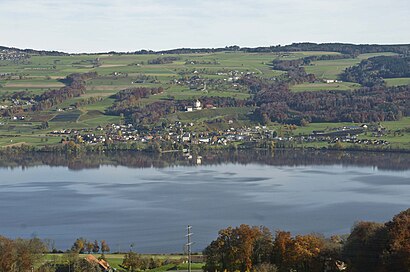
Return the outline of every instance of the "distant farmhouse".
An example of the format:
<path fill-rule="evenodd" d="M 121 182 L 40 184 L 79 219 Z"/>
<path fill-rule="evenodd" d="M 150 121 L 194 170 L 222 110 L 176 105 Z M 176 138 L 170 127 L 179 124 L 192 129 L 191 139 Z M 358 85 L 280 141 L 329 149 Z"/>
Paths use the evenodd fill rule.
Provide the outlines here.
<path fill-rule="evenodd" d="M 90 254 L 85 257 L 85 260 L 91 264 L 94 264 L 99 266 L 101 270 L 101 271 L 106 272 L 110 272 L 114 271 L 110 266 L 107 261 L 103 260 L 104 259 L 99 260 L 94 256 Z"/>
<path fill-rule="evenodd" d="M 201 110 L 202 110 L 202 103 L 197 99 L 193 104 L 193 106 L 188 106 L 184 109 L 188 112 L 196 111 Z"/>
<path fill-rule="evenodd" d="M 328 84 L 335 83 L 341 82 L 335 79 L 324 79 L 323 81 Z"/>

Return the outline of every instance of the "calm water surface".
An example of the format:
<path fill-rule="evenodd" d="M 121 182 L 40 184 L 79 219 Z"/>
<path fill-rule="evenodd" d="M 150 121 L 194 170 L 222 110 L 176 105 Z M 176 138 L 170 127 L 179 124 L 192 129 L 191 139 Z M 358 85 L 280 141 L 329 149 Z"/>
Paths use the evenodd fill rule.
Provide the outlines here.
<path fill-rule="evenodd" d="M 273 230 L 280 229 L 298 233 L 320 232 L 326 235 L 347 233 L 357 220 L 386 221 L 399 212 L 410 207 L 410 170 L 381 170 L 373 166 L 333 165 L 275 166 L 258 163 L 241 164 L 229 162 L 216 165 L 192 166 L 176 166 L 161 168 L 133 168 L 105 165 L 95 169 L 85 169 L 74 171 L 62 166 L 54 167 L 43 165 L 27 168 L 0 168 L 0 234 L 9 237 L 29 237 L 33 235 L 54 239 L 58 248 L 63 249 L 70 247 L 74 240 L 81 236 L 91 240 L 106 239 L 113 250 L 128 250 L 130 243 L 135 243 L 135 249 L 140 252 L 181 252 L 185 241 L 185 227 L 189 224 L 193 225 L 195 251 L 201 250 L 215 238 L 219 229 L 240 224 L 265 225 Z"/>

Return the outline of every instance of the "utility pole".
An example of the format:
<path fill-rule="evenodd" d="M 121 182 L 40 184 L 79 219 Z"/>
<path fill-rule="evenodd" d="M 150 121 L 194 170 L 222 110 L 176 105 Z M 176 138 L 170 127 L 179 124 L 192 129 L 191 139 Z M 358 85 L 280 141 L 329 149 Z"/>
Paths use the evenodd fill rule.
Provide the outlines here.
<path fill-rule="evenodd" d="M 188 272 L 191 272 L 191 253 L 192 247 L 191 249 L 192 244 L 191 237 L 193 234 L 191 231 L 192 226 L 188 225 L 187 229 L 187 233 L 186 238 L 187 236 L 187 245 L 186 243 L 187 248 L 188 258 Z"/>

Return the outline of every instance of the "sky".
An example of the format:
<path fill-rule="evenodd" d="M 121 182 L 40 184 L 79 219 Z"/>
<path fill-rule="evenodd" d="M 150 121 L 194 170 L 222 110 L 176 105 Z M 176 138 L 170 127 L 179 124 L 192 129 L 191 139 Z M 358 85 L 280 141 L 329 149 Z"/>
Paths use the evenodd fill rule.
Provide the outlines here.
<path fill-rule="evenodd" d="M 196 48 L 235 45 L 252 47 L 285 44 L 296 42 L 336 42 L 393 44 L 400 43 L 410 43 L 410 0 L 217 0 L 0 0 L 0 45 L 13 47 L 63 51 L 76 53 L 81 52 L 134 51 L 142 49 L 160 50 L 185 47 Z"/>

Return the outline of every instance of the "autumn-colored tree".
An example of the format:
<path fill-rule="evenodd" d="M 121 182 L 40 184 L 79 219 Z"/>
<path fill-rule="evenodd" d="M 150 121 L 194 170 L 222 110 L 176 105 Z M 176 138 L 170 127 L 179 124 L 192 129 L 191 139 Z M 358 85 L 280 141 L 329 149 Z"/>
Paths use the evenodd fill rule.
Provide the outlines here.
<path fill-rule="evenodd" d="M 98 253 L 100 249 L 100 248 L 99 244 L 97 240 L 95 240 L 93 246 L 92 252 L 94 253 Z"/>
<path fill-rule="evenodd" d="M 291 258 L 289 254 L 293 242 L 292 240 L 291 233 L 289 232 L 281 231 L 277 231 L 276 234 L 273 247 L 273 260 L 275 264 L 279 267 L 280 271 L 289 270 L 291 263 Z"/>
<path fill-rule="evenodd" d="M 217 241 L 212 241 L 210 245 L 207 246 L 203 252 L 203 253 L 206 257 L 206 262 L 204 267 L 204 271 L 212 272 L 215 271 L 223 271 L 225 270 L 221 268 L 224 266 L 224 256 L 222 252 L 220 250 L 220 241 L 216 240 Z"/>
<path fill-rule="evenodd" d="M 387 251 L 385 251 L 385 257 L 387 266 L 391 271 L 400 272 L 410 272 L 410 208 L 393 217 L 391 222 L 386 223 L 387 233 L 388 231 L 388 240 Z"/>
<path fill-rule="evenodd" d="M 124 267 L 129 271 L 133 272 L 138 270 L 141 268 L 142 264 L 142 260 L 139 254 L 131 251 L 126 254 L 125 255 L 122 264 L 123 268 Z"/>
<path fill-rule="evenodd" d="M 85 238 L 80 237 L 79 239 L 78 237 L 71 248 L 71 251 L 78 253 L 84 253 L 86 245 L 87 242 Z"/>
<path fill-rule="evenodd" d="M 322 264 L 319 259 L 319 256 L 324 247 L 324 240 L 323 238 L 313 234 L 307 235 L 297 235 L 293 240 L 290 254 L 291 256 L 291 262 L 292 266 L 296 268 L 297 271 L 306 272 L 323 271 Z"/>
<path fill-rule="evenodd" d="M 38 238 L 34 238 L 29 240 L 21 239 L 11 240 L 0 236 L 0 271 L 15 271 L 20 272 L 27 271 L 31 270 L 35 263 L 40 259 L 42 254 L 47 251 L 47 248 L 43 242 Z"/>
<path fill-rule="evenodd" d="M 103 254 L 110 251 L 110 248 L 104 239 L 103 241 L 102 239 L 101 244 L 101 251 Z"/>
<path fill-rule="evenodd" d="M 252 268 L 252 257 L 254 254 L 254 247 L 256 238 L 262 236 L 258 227 L 252 227 L 243 224 L 239 227 L 234 229 L 233 234 L 233 239 L 235 247 L 234 255 L 236 260 L 239 260 L 239 267 L 238 267 L 240 271 L 250 271 Z"/>
<path fill-rule="evenodd" d="M 85 249 L 88 253 L 89 255 L 94 249 L 94 243 L 90 241 L 87 241 L 85 245 Z"/>
<path fill-rule="evenodd" d="M 279 271 L 277 267 L 273 264 L 269 263 L 261 263 L 263 264 L 259 264 L 255 266 L 254 265 L 253 271 L 256 272 L 277 272 Z"/>
<path fill-rule="evenodd" d="M 268 263 L 272 262 L 273 244 L 273 237 L 271 231 L 266 227 L 262 226 L 256 234 L 257 234 L 255 239 L 252 259 L 253 265 Z"/>
<path fill-rule="evenodd" d="M 350 271 L 356 272 L 367 271 L 385 271 L 382 258 L 383 252 L 385 251 L 387 243 L 387 231 L 385 225 L 383 224 L 371 222 L 360 222 L 355 225 L 344 246 L 342 254 L 348 265 Z"/>
<path fill-rule="evenodd" d="M 205 268 L 206 271 L 224 270 L 231 271 L 247 271 L 251 270 L 254 262 L 261 262 L 269 257 L 271 252 L 264 252 L 264 250 L 269 249 L 269 244 L 271 244 L 270 233 L 267 228 L 251 227 L 246 225 L 242 225 L 235 228 L 229 227 L 220 231 L 218 238 L 207 247 L 204 252 L 207 256 L 207 262 Z"/>
<path fill-rule="evenodd" d="M 5 237 L 0 236 L 0 271 L 12 271 L 15 269 L 17 252 L 14 246 L 14 242 L 11 240 Z"/>

